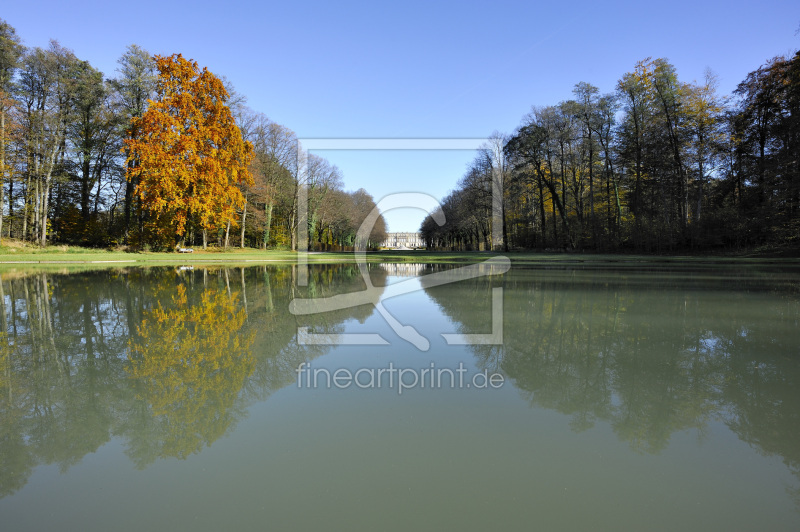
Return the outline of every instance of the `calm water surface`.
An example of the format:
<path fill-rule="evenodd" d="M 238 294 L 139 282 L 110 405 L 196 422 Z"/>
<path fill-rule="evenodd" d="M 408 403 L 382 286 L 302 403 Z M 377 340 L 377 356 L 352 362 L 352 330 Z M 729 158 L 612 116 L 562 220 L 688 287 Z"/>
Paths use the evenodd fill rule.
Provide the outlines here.
<path fill-rule="evenodd" d="M 359 306 L 306 316 L 289 313 L 292 299 L 323 298 L 365 290 L 361 274 L 355 265 L 311 266 L 308 286 L 300 286 L 295 266 L 152 268 L 73 273 L 2 273 L 0 348 L 0 518 L 4 530 L 527 530 L 800 530 L 800 268 L 785 266 L 619 266 L 510 269 L 508 273 L 431 287 L 424 278 L 456 266 L 370 265 L 370 283 L 386 294 L 393 283 L 407 283 L 408 293 L 382 301 L 386 312 L 430 341 L 427 352 L 398 337 L 369 297 Z M 493 288 L 502 288 L 502 345 L 447 345 L 442 334 L 475 334 L 493 331 Z M 386 345 L 308 345 L 298 326 L 315 335 L 380 334 Z M 359 385 L 326 386 L 325 374 L 355 375 L 361 369 Z M 404 369 L 406 389 L 386 380 L 389 368 Z M 425 368 L 443 379 L 413 384 Z M 503 386 L 488 387 L 483 377 L 501 374 Z M 316 370 L 317 387 L 307 378 Z"/>

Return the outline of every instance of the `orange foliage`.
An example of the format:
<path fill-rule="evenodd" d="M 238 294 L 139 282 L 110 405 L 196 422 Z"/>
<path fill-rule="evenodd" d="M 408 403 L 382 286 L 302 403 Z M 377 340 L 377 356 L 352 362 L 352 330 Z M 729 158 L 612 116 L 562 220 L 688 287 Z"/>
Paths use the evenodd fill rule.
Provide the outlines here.
<path fill-rule="evenodd" d="M 154 56 L 159 72 L 157 97 L 142 116 L 133 118 L 130 129 L 135 134 L 124 142 L 129 151 L 128 179 L 139 177 L 136 193 L 143 209 L 149 212 L 160 229 L 177 237 L 184 236 L 189 223 L 200 229 L 213 230 L 230 222 L 235 226 L 235 211 L 244 204 L 244 198 L 236 183 L 253 184 L 247 168 L 253 157 L 253 144 L 244 140 L 226 103 L 228 94 L 221 81 L 205 68 L 200 70 L 196 62 L 184 59 L 180 53 L 168 57 Z"/>

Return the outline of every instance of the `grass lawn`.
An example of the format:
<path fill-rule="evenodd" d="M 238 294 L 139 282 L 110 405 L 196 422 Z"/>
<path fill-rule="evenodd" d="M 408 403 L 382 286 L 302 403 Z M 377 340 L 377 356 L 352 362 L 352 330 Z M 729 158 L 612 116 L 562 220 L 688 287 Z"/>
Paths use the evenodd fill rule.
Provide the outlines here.
<path fill-rule="evenodd" d="M 190 253 L 160 252 L 136 252 L 114 251 L 58 245 L 49 246 L 43 249 L 27 243 L 5 239 L 0 245 L 0 270 L 25 268 L 35 265 L 82 266 L 82 270 L 91 267 L 140 265 L 240 264 L 249 263 L 296 263 L 300 254 L 290 251 L 229 248 L 228 250 L 210 249 L 205 251 L 200 249 Z M 511 252 L 505 254 L 513 264 L 547 267 L 581 266 L 619 268 L 639 268 L 649 266 L 686 265 L 751 264 L 756 265 L 773 264 L 786 266 L 800 264 L 796 258 L 748 258 L 712 255 L 675 256 L 570 253 Z M 367 253 L 367 262 L 402 263 L 471 263 L 483 261 L 498 254 L 486 252 L 382 251 Z M 308 263 L 346 263 L 356 261 L 353 252 L 312 252 L 307 255 Z"/>

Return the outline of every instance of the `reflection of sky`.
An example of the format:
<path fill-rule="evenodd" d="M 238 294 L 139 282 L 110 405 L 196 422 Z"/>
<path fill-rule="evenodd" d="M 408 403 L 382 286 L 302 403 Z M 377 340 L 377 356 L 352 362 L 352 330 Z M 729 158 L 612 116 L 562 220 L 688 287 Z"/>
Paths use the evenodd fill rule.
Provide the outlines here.
<path fill-rule="evenodd" d="M 719 339 L 715 337 L 709 337 L 707 338 L 703 338 L 699 340 L 704 349 L 708 351 L 712 351 L 716 349 L 719 344 Z"/>
<path fill-rule="evenodd" d="M 428 367 L 432 360 L 440 367 L 457 367 L 459 362 L 463 362 L 465 368 L 475 372 L 474 355 L 464 346 L 449 346 L 442 337 L 441 333 L 457 333 L 460 324 L 454 322 L 442 312 L 438 305 L 425 292 L 419 280 L 411 277 L 419 265 L 408 265 L 406 275 L 387 275 L 387 284 L 402 282 L 417 290 L 383 300 L 384 307 L 402 324 L 413 326 L 419 333 L 430 341 L 431 345 L 429 352 L 422 352 L 406 341 L 398 337 L 386 321 L 376 310 L 362 323 L 356 320 L 348 320 L 343 323 L 342 333 L 354 333 L 359 334 L 378 333 L 389 342 L 389 346 L 335 346 L 328 354 L 314 360 L 314 367 L 325 367 L 335 362 L 336 366 L 357 369 L 361 367 L 385 367 L 391 360 L 396 367 L 408 367 L 419 368 Z"/>

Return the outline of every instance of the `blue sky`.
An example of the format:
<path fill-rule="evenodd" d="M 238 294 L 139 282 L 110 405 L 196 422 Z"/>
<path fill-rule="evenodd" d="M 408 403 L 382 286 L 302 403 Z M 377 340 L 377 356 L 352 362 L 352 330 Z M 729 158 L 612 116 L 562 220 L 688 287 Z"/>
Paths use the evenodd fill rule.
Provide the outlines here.
<path fill-rule="evenodd" d="M 550 105 L 571 97 L 572 86 L 583 80 L 609 93 L 622 75 L 647 56 L 668 58 L 684 81 L 700 80 L 707 66 L 719 75 L 721 93 L 728 95 L 745 76 L 773 56 L 789 53 L 800 47 L 800 3 L 796 1 L 746 1 L 600 2 L 471 2 L 264 2 L 225 4 L 221 2 L 177 2 L 35 1 L 6 2 L 0 13 L 17 31 L 27 46 L 44 46 L 54 38 L 110 77 L 127 45 L 135 43 L 154 53 L 165 55 L 180 52 L 228 79 L 247 97 L 250 106 L 307 138 L 481 138 L 496 131 L 511 132 L 533 105 Z M 328 151 L 322 154 L 343 170 L 346 189 L 366 188 L 377 199 L 394 191 L 419 191 L 441 197 L 453 188 L 474 155 L 470 152 Z M 391 231 L 416 230 L 423 215 L 417 211 L 396 211 L 387 215 Z"/>

